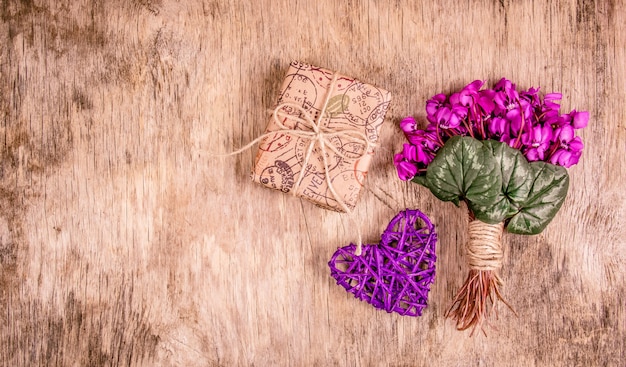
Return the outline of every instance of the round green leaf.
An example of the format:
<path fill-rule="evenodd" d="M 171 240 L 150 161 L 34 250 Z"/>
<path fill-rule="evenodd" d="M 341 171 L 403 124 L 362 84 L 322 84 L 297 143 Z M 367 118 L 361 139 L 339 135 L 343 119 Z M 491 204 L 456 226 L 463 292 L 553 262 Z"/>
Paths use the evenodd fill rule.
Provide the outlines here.
<path fill-rule="evenodd" d="M 504 195 L 500 194 L 494 204 L 490 205 L 479 205 L 469 201 L 468 206 L 474 215 L 476 219 L 486 223 L 493 224 L 499 223 L 505 220 L 508 216 L 512 215 L 513 210 L 510 202 Z"/>
<path fill-rule="evenodd" d="M 531 187 L 527 199 L 520 206 L 518 213 L 512 216 L 506 227 L 509 232 L 519 234 L 538 234 L 545 228 L 554 217 L 562 205 L 567 194 L 569 183 L 569 176 L 565 168 L 544 162 L 530 162 L 531 171 L 529 178 L 531 182 Z"/>
<path fill-rule="evenodd" d="M 508 144 L 492 140 L 486 140 L 482 142 L 485 147 L 491 151 L 495 160 L 496 164 L 500 171 L 502 179 L 502 187 L 497 199 L 493 205 L 481 205 L 471 202 L 469 206 L 477 219 L 487 223 L 498 223 L 512 216 L 517 213 L 522 203 L 527 200 L 533 180 L 529 180 L 531 171 L 530 164 L 519 150 L 511 148 Z"/>
<path fill-rule="evenodd" d="M 483 145 L 492 151 L 497 164 L 500 168 L 502 179 L 502 194 L 507 197 L 513 205 L 518 206 L 527 200 L 531 188 L 532 182 L 529 178 L 531 172 L 531 168 L 530 164 L 520 151 L 509 146 L 508 144 L 492 140 L 484 140 Z"/>
<path fill-rule="evenodd" d="M 465 200 L 474 205 L 489 206 L 495 203 L 501 190 L 502 180 L 501 174 L 497 166 L 492 152 L 484 146 L 482 142 L 470 137 L 454 136 L 448 140 L 428 167 L 426 175 L 426 184 L 434 195 L 442 201 L 451 201 L 458 205 L 460 200 Z"/>

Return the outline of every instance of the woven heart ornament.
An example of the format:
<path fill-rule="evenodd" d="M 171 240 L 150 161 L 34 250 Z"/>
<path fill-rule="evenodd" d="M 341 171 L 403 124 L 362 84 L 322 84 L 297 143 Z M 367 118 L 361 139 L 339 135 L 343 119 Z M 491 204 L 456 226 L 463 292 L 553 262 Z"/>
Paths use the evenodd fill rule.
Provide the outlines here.
<path fill-rule="evenodd" d="M 332 277 L 343 287 L 357 298 L 367 302 L 376 308 L 406 316 L 421 316 L 423 310 L 427 305 L 428 294 L 435 277 L 436 245 L 437 238 L 434 226 L 426 215 L 417 210 L 406 209 L 394 217 L 382 235 L 380 244 L 364 244 L 361 256 L 355 256 L 356 245 L 352 244 L 338 249 L 329 262 Z"/>

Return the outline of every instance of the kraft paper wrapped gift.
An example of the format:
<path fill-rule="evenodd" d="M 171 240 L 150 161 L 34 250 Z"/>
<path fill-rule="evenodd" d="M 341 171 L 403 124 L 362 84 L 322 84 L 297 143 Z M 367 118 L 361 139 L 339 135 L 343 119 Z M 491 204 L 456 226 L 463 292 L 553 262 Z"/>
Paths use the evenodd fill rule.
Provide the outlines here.
<path fill-rule="evenodd" d="M 251 178 L 262 185 L 304 198 L 323 208 L 343 212 L 350 211 L 354 208 L 365 179 L 391 98 L 390 92 L 326 69 L 294 61 L 290 65 L 280 91 L 276 107 L 266 129 L 265 138 L 261 141 Z"/>

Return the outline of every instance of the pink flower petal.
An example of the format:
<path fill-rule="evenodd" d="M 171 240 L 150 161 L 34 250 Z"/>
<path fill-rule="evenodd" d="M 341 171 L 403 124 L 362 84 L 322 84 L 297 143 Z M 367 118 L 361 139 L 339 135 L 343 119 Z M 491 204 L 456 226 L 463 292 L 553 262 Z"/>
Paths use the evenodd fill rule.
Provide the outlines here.
<path fill-rule="evenodd" d="M 589 112 L 587 111 L 575 112 L 575 110 L 571 112 L 575 113 L 574 114 L 572 121 L 572 125 L 574 129 L 579 129 L 584 128 L 588 125 L 589 117 Z"/>

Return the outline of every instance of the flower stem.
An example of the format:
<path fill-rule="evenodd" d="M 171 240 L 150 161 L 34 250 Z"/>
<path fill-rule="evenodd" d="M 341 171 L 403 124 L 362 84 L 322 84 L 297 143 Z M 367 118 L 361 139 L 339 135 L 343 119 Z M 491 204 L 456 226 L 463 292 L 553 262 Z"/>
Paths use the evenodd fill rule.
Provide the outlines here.
<path fill-rule="evenodd" d="M 469 133 L 469 135 L 473 138 L 474 138 L 473 129 L 471 125 L 470 119 L 469 116 L 469 112 L 467 118 L 462 120 L 463 122 L 464 127 L 466 128 Z"/>
<path fill-rule="evenodd" d="M 440 146 L 443 147 L 444 143 L 442 138 L 441 135 L 440 129 L 438 124 L 436 124 L 436 132 L 439 142 Z"/>
<path fill-rule="evenodd" d="M 544 156 L 546 162 L 548 162 L 552 155 L 557 151 L 560 146 L 559 142 L 557 140 L 552 146 L 549 152 L 549 153 Z"/>
<path fill-rule="evenodd" d="M 470 212 L 469 235 L 469 240 L 466 246 L 466 254 L 470 271 L 464 284 L 458 292 L 450 307 L 444 315 L 456 321 L 457 330 L 472 328 L 471 336 L 477 328 L 482 330 L 482 326 L 493 309 L 497 313 L 496 305 L 499 299 L 512 310 L 511 306 L 504 300 L 499 290 L 503 283 L 496 272 L 501 268 L 503 255 L 501 245 L 504 223 L 494 224 L 488 224 L 474 219 Z"/>
<path fill-rule="evenodd" d="M 480 119 L 480 121 L 475 119 L 474 124 L 478 132 L 483 139 L 483 140 L 486 139 L 485 134 L 485 128 L 483 125 L 483 120 L 480 116 L 480 115 L 476 109 L 476 105 L 475 102 L 472 106 L 472 115 L 478 119 Z"/>
<path fill-rule="evenodd" d="M 523 108 L 519 99 L 516 100 L 516 101 L 520 107 L 521 120 L 520 129 L 514 145 L 512 146 L 516 149 L 520 149 L 520 143 L 525 123 L 525 117 L 524 113 Z"/>
<path fill-rule="evenodd" d="M 487 271 L 471 269 L 469 273 L 467 279 L 455 298 L 452 305 L 446 312 L 444 316 L 452 319 L 456 321 L 457 330 L 463 331 L 472 328 L 471 337 L 478 327 L 485 335 L 483 324 L 487 320 L 489 315 L 492 310 L 497 314 L 497 300 L 501 301 L 516 314 L 512 308 L 503 298 L 499 290 L 502 285 L 502 281 L 495 271 L 485 270 Z"/>

